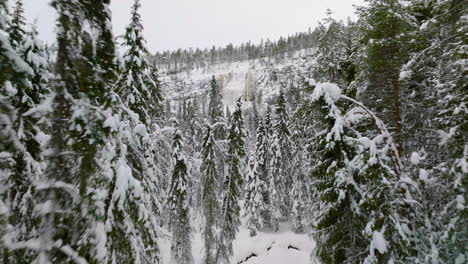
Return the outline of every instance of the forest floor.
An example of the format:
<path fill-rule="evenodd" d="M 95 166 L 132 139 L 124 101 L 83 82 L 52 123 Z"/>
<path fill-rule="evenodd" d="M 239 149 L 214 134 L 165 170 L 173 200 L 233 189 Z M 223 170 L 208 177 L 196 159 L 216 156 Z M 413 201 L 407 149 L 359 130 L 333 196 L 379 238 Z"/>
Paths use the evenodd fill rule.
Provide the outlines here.
<path fill-rule="evenodd" d="M 249 235 L 249 231 L 243 224 L 239 229 L 236 239 L 233 244 L 233 255 L 231 259 L 232 264 L 307 264 L 311 263 L 310 256 L 315 244 L 308 233 L 304 234 L 296 234 L 291 231 L 290 223 L 280 223 L 280 229 L 277 233 L 267 229 L 261 230 L 256 236 L 252 237 Z M 204 255 L 203 250 L 203 241 L 200 232 L 196 232 L 192 239 L 192 248 L 194 260 L 194 264 L 202 264 Z M 163 245 L 161 249 L 162 264 L 169 264 L 171 259 L 170 252 L 170 237 L 166 237 L 164 242 L 158 245 Z"/>

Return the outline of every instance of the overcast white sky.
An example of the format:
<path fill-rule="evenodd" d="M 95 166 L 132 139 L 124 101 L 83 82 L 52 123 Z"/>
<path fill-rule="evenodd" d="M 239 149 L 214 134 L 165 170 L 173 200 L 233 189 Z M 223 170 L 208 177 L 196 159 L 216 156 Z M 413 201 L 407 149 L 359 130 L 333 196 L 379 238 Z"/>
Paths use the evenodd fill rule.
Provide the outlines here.
<path fill-rule="evenodd" d="M 332 9 L 336 19 L 355 18 L 353 5 L 362 5 L 364 0 L 142 0 L 142 18 L 149 50 L 152 52 L 164 50 L 173 50 L 177 48 L 223 46 L 229 43 L 237 44 L 248 41 L 258 42 L 263 38 L 275 39 L 299 32 L 304 32 L 310 27 L 315 27 L 317 21 L 323 18 L 326 8 Z M 37 18 L 42 38 L 49 42 L 55 41 L 55 15 L 53 9 L 48 6 L 49 0 L 24 0 L 27 18 L 31 21 Z M 111 7 L 113 14 L 114 31 L 116 35 L 123 34 L 125 27 L 129 20 L 129 13 L 133 0 L 112 0 Z"/>

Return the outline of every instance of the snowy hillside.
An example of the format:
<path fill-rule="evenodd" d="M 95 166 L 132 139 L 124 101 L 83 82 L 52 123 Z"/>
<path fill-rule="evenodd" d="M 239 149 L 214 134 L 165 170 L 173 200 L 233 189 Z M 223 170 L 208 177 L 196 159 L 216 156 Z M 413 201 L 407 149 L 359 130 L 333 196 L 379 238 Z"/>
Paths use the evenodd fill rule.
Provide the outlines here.
<path fill-rule="evenodd" d="M 166 71 L 161 71 L 161 76 L 163 91 L 168 99 L 172 100 L 173 104 L 173 111 L 176 111 L 178 106 L 177 102 L 181 103 L 185 100 L 191 100 L 195 98 L 202 98 L 206 97 L 209 87 L 209 82 L 213 76 L 219 81 L 222 89 L 223 100 L 223 104 L 234 110 L 236 99 L 241 96 L 244 100 L 243 109 L 250 107 L 253 94 L 257 95 L 257 100 L 260 101 L 260 109 L 262 106 L 262 102 L 267 102 L 273 98 L 281 89 L 288 90 L 295 85 L 300 85 L 307 74 L 307 70 L 314 64 L 313 54 L 314 50 L 308 49 L 297 51 L 288 58 L 280 57 L 265 59 L 248 60 L 230 63 L 219 64 L 204 68 L 199 68 L 188 72 L 184 72 L 176 74 L 170 74 Z M 202 99 L 202 107 L 207 107 L 208 100 Z"/>

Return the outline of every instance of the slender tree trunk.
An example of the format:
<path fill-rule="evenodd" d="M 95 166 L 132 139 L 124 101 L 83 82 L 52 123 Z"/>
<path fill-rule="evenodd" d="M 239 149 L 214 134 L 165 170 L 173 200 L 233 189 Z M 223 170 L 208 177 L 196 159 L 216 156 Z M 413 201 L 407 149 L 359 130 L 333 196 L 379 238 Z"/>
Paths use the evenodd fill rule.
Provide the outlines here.
<path fill-rule="evenodd" d="M 392 78 L 393 101 L 393 117 L 395 124 L 395 138 L 398 152 L 401 157 L 403 151 L 402 146 L 401 138 L 402 126 L 401 115 L 400 94 L 400 88 L 399 81 L 397 75 Z"/>

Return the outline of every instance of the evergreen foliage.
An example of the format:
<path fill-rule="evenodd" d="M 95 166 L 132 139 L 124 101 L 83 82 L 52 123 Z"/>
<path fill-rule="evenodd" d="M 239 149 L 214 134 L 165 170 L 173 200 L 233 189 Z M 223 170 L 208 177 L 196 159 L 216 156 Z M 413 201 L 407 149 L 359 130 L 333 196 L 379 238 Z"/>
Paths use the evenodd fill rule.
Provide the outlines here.
<path fill-rule="evenodd" d="M 293 135 L 294 140 L 294 150 L 292 154 L 293 158 L 291 169 L 291 173 L 293 174 L 293 181 L 292 188 L 289 195 L 291 200 L 291 219 L 295 233 L 304 233 L 306 229 L 308 215 L 307 214 L 307 207 L 313 207 L 310 200 L 308 192 L 310 192 L 310 188 L 307 187 L 311 184 L 307 179 L 307 172 L 308 168 L 307 164 L 308 160 L 306 156 L 306 145 L 297 139 L 301 136 L 299 135 Z"/>
<path fill-rule="evenodd" d="M 264 221 L 262 218 L 262 213 L 266 208 L 263 196 L 266 187 L 265 182 L 262 181 L 260 177 L 261 173 L 258 161 L 262 157 L 257 157 L 257 154 L 255 153 L 250 160 L 249 163 L 245 192 L 244 206 L 245 208 L 245 215 L 247 218 L 247 225 L 250 231 L 250 236 L 255 236 L 257 233 L 259 228 L 263 227 Z M 257 153 L 261 154 L 261 150 Z"/>
<path fill-rule="evenodd" d="M 244 124 L 241 107 L 242 105 L 240 97 L 237 101 L 236 109 L 233 113 L 229 131 L 227 150 L 227 161 L 228 170 L 222 182 L 222 191 L 221 196 L 222 202 L 220 214 L 220 228 L 219 243 L 215 259 L 217 263 L 230 263 L 229 257 L 233 255 L 232 243 L 236 236 L 240 223 L 240 208 L 239 203 L 244 176 L 245 140 Z"/>
<path fill-rule="evenodd" d="M 467 9 L 462 1 L 446 1 L 414 1 L 409 12 L 415 19 L 415 26 L 420 29 L 414 31 L 411 40 L 418 45 L 412 45 L 412 54 L 401 71 L 403 121 L 406 120 L 403 127 L 403 142 L 413 169 L 411 173 L 414 178 L 419 180 L 423 197 L 426 224 L 421 228 L 418 247 L 420 263 L 462 263 L 467 260 L 466 250 L 466 229 L 462 219 L 466 219 L 466 191 L 467 187 L 466 172 L 467 151 L 466 124 L 467 113 L 465 103 L 468 95 L 463 77 L 466 70 L 460 63 L 468 54 L 463 47 L 466 43 L 466 21 L 463 17 Z M 413 155 L 420 158 L 413 161 Z"/>
<path fill-rule="evenodd" d="M 191 242 L 190 210 L 188 200 L 188 177 L 187 166 L 185 158 L 182 152 L 183 150 L 182 136 L 180 130 L 176 129 L 173 139 L 172 151 L 173 162 L 174 166 L 170 188 L 168 195 L 168 204 L 170 212 L 170 228 L 172 232 L 172 241 L 171 248 L 172 256 L 176 263 L 184 264 L 188 264 L 193 262 Z"/>
<path fill-rule="evenodd" d="M 33 80 L 37 77 L 47 78 L 46 73 L 36 74 L 37 65 L 32 65 L 31 56 L 22 56 L 23 45 L 29 44 L 30 39 L 26 40 L 25 24 L 23 12 L 22 2 L 18 0 L 12 19 L 8 15 L 7 2 L 0 3 L 0 49 L 0 101 L 2 134 L 0 148 L 2 155 L 0 162 L 1 169 L 0 176 L 1 185 L 0 196 L 2 207 L 1 217 L 3 241 L 8 245 L 2 246 L 0 256 L 4 261 L 14 263 L 26 263 L 32 261 L 33 253 L 29 251 L 27 246 L 19 246 L 37 235 L 32 214 L 36 202 L 34 198 L 34 183 L 42 172 L 41 159 L 42 146 L 39 137 L 45 135 L 36 123 L 42 115 L 38 115 L 34 118 L 26 115 L 37 106 L 46 95 L 47 91 L 43 89 L 34 90 Z M 39 60 L 44 59 L 33 51 L 28 54 Z M 8 30 L 11 35 L 6 35 Z"/>
<path fill-rule="evenodd" d="M 254 44 L 161 52 L 151 55 L 146 46 L 140 12 L 143 3 L 137 0 L 132 5 L 130 22 L 123 37 L 121 63 L 116 57 L 117 46 L 112 31 L 110 0 L 52 0 L 51 5 L 57 12 L 57 42 L 47 47 L 39 38 L 38 28 L 26 24 L 24 0 L 0 0 L 0 259 L 2 263 L 136 263 L 140 264 L 161 263 L 166 259 L 164 241 L 171 241 L 171 262 L 192 263 L 201 259 L 192 257 L 192 231 L 201 229 L 204 251 L 203 262 L 207 264 L 230 263 L 238 260 L 236 237 L 243 219 L 254 240 L 263 238 L 263 227 L 283 232 L 286 220 L 296 234 L 310 233 L 316 244 L 311 257 L 322 263 L 452 263 L 461 264 L 467 261 L 466 195 L 468 174 L 466 61 L 467 9 L 466 0 L 366 0 L 366 5 L 357 9 L 358 20 L 345 22 L 334 19 L 330 10 L 315 30 Z M 233 85 L 246 84 L 233 113 L 228 96 Z M 239 74 L 236 62 L 247 60 L 249 69 Z"/>
<path fill-rule="evenodd" d="M 407 58 L 408 46 L 404 44 L 408 41 L 408 35 L 412 28 L 413 19 L 408 13 L 405 6 L 400 1 L 382 0 L 368 0 L 368 6 L 359 10 L 360 15 L 365 22 L 363 33 L 363 39 L 366 43 L 365 69 L 363 73 L 368 81 L 367 86 L 362 93 L 363 102 L 370 106 L 373 111 L 377 113 L 390 126 L 390 131 L 394 132 L 400 153 L 402 153 L 401 136 L 402 127 L 400 95 L 401 91 L 399 78 L 400 74 L 400 70 L 404 60 Z"/>
<path fill-rule="evenodd" d="M 263 224 L 266 225 L 270 224 L 269 195 L 268 187 L 269 175 L 269 154 L 268 150 L 269 148 L 268 133 L 263 121 L 259 121 L 256 133 L 255 152 L 255 156 L 254 154 L 256 164 L 255 173 L 258 174 L 258 181 L 262 183 L 263 185 L 261 193 L 262 197 L 262 202 L 259 203 L 262 204 L 262 208 L 260 212 L 261 218 L 263 220 Z"/>
<path fill-rule="evenodd" d="M 215 259 L 217 239 L 216 232 L 219 222 L 219 193 L 221 173 L 219 171 L 216 163 L 218 158 L 215 150 L 216 146 L 216 142 L 214 139 L 213 131 L 211 126 L 207 124 L 205 126 L 202 150 L 203 159 L 202 172 L 203 172 L 202 191 L 203 213 L 205 217 L 205 226 L 203 232 L 205 247 L 205 256 L 204 263 L 209 264 L 216 264 Z"/>
<path fill-rule="evenodd" d="M 223 113 L 223 106 L 222 101 L 221 88 L 214 76 L 213 76 L 210 83 L 209 100 L 210 100 L 209 107 L 209 116 L 211 120 L 212 124 L 218 122 L 223 119 L 224 114 Z"/>
<path fill-rule="evenodd" d="M 311 171 L 315 189 L 319 193 L 322 204 L 322 211 L 316 227 L 318 231 L 315 236 L 318 245 L 316 249 L 317 255 L 324 263 L 354 262 L 365 263 L 409 262 L 415 253 L 414 244 L 414 225 L 410 225 L 408 218 L 416 219 L 415 210 L 410 209 L 410 203 L 415 199 L 411 197 L 413 182 L 408 178 L 400 178 L 397 148 L 379 119 L 374 120 L 378 127 L 383 130 L 383 134 L 373 139 L 359 136 L 350 126 L 335 103 L 337 99 L 336 92 L 337 87 L 326 83 L 317 85 L 312 95 L 311 100 L 316 103 L 321 119 L 319 130 L 323 131 L 316 139 L 310 150 L 316 160 Z M 377 118 L 370 111 L 371 118 Z M 383 146 L 379 143 L 383 138 Z"/>
<path fill-rule="evenodd" d="M 143 37 L 143 27 L 141 23 L 141 18 L 139 11 L 141 5 L 140 0 L 135 0 L 131 13 L 131 23 L 127 26 L 124 38 L 124 45 L 127 49 L 123 56 L 124 64 L 116 86 L 118 93 L 132 111 L 138 114 L 143 123 L 148 126 L 154 122 L 160 120 L 163 116 L 163 102 L 157 70 L 149 61 L 149 53 L 145 45 L 146 43 Z"/>
<path fill-rule="evenodd" d="M 292 186 L 292 176 L 288 173 L 291 167 L 291 147 L 290 132 L 288 126 L 289 121 L 284 94 L 281 91 L 276 100 L 275 109 L 275 113 L 272 126 L 272 136 L 270 146 L 271 159 L 270 160 L 270 167 L 271 167 L 269 188 L 270 198 L 270 206 L 274 208 L 272 214 L 273 221 L 278 221 L 280 215 L 288 217 L 291 202 L 289 198 L 289 191 Z"/>
<path fill-rule="evenodd" d="M 9 36 L 11 44 L 14 49 L 18 49 L 23 43 L 26 32 L 25 28 L 26 24 L 24 14 L 24 5 L 22 0 L 16 0 L 14 9 L 11 20 L 11 24 L 8 30 L 9 32 Z"/>
<path fill-rule="evenodd" d="M 220 140 L 226 138 L 226 130 L 224 122 L 225 122 L 223 110 L 222 96 L 221 91 L 221 86 L 213 75 L 210 82 L 209 97 L 208 115 L 213 125 L 216 124 L 214 128 L 215 129 L 214 133 L 215 139 Z"/>
<path fill-rule="evenodd" d="M 100 57 L 96 56 L 95 41 L 100 36 L 99 23 L 109 25 L 108 21 L 98 21 L 106 16 L 99 17 L 95 14 L 102 14 L 106 11 L 104 2 L 97 6 L 102 8 L 93 13 L 88 13 L 89 1 L 62 1 L 58 0 L 51 3 L 58 13 L 58 49 L 56 66 L 55 95 L 52 102 L 53 112 L 51 116 L 51 138 L 47 172 L 42 177 L 35 194 L 40 201 L 36 207 L 40 245 L 36 261 L 42 263 L 49 261 L 56 261 L 65 263 L 75 261 L 86 261 L 90 263 L 104 262 L 106 258 L 105 210 L 104 206 L 106 197 L 101 194 L 106 193 L 109 183 L 108 168 L 97 165 L 107 157 L 103 155 L 106 149 L 104 142 L 109 138 L 109 130 L 103 125 L 106 118 L 106 102 L 110 95 L 110 85 L 98 77 L 103 63 Z M 82 241 L 81 237 L 90 237 L 87 241 Z M 90 27 L 84 28 L 84 23 Z"/>

